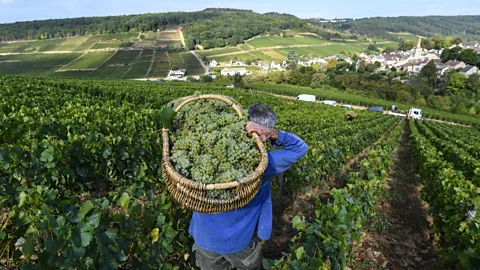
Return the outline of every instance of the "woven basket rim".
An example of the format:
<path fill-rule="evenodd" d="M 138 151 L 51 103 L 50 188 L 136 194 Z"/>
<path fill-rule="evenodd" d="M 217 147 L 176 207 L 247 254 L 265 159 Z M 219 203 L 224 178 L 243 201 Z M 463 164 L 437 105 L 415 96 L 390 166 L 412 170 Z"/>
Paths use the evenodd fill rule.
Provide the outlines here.
<path fill-rule="evenodd" d="M 261 156 L 260 162 L 254 172 L 244 177 L 227 183 L 205 184 L 185 177 L 175 170 L 171 162 L 169 144 L 170 144 L 169 135 L 169 130 L 164 128 L 162 130 L 162 136 L 164 141 L 164 145 L 169 147 L 164 147 L 162 159 L 165 164 L 166 169 L 168 170 L 170 175 L 183 185 L 189 188 L 201 191 L 208 190 L 224 190 L 234 188 L 243 185 L 247 185 L 256 181 L 260 181 L 268 165 L 268 153 L 262 141 L 261 141 L 257 133 L 252 133 L 251 135 L 255 140 Z M 229 101 L 231 106 L 238 112 L 237 108 L 242 108 L 233 102 L 232 102 L 229 97 L 220 95 L 210 94 L 211 95 L 189 96 L 170 101 L 167 105 L 173 107 L 174 102 L 180 100 L 183 104 L 187 99 L 196 98 L 192 101 L 200 99 L 203 97 L 208 98 L 216 98 L 223 101 L 225 99 Z"/>

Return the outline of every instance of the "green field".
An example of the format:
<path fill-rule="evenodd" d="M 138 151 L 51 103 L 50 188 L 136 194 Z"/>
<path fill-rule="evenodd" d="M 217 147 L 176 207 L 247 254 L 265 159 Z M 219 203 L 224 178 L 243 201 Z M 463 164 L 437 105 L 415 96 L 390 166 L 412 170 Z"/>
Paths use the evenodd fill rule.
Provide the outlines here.
<path fill-rule="evenodd" d="M 260 67 L 256 66 L 244 66 L 246 67 L 242 67 L 240 68 L 244 68 L 248 71 L 259 71 L 264 70 Z M 221 72 L 222 69 L 227 68 L 232 68 L 230 67 L 214 67 L 209 69 L 212 71 L 217 72 Z"/>
<path fill-rule="evenodd" d="M 170 63 L 167 61 L 155 61 L 152 67 L 155 70 L 168 71 L 170 68 Z"/>
<path fill-rule="evenodd" d="M 91 71 L 66 71 L 64 72 L 55 72 L 49 75 L 49 77 L 56 78 L 91 78 Z"/>
<path fill-rule="evenodd" d="M 90 49 L 96 49 L 119 48 L 123 48 L 130 47 L 135 43 L 131 42 L 117 41 L 119 42 L 98 42 L 93 45 Z"/>
<path fill-rule="evenodd" d="M 174 63 L 183 63 L 183 59 L 181 55 L 181 53 L 169 53 L 168 55 L 171 62 Z"/>
<path fill-rule="evenodd" d="M 113 51 L 107 51 L 103 52 L 91 52 L 86 54 L 69 65 L 64 68 L 65 70 L 72 69 L 95 69 L 99 67 L 109 59 L 115 52 Z"/>
<path fill-rule="evenodd" d="M 58 69 L 74 60 L 82 54 L 80 53 L 69 53 L 67 54 L 31 54 L 0 56 L 0 74 L 22 75 L 31 76 L 48 76 Z"/>
<path fill-rule="evenodd" d="M 204 69 L 196 57 L 190 53 L 168 53 L 164 51 L 154 51 L 149 49 L 147 50 L 126 50 L 112 51 L 90 52 L 83 55 L 79 52 L 75 53 L 55 54 L 20 54 L 0 56 L 0 74 L 22 75 L 33 76 L 49 76 L 61 78 L 72 78 L 78 75 L 83 78 L 87 77 L 96 78 L 123 78 L 127 79 L 136 78 L 142 78 L 146 77 L 151 65 L 152 68 L 149 76 L 163 77 L 167 75 L 169 70 L 174 66 L 179 69 L 187 69 L 188 75 L 200 75 L 204 73 Z M 62 72 L 54 72 L 62 68 Z"/>
<path fill-rule="evenodd" d="M 253 49 L 251 47 L 246 44 L 239 44 L 238 47 L 239 48 L 242 50 L 248 50 Z"/>
<path fill-rule="evenodd" d="M 90 49 L 98 42 L 113 41 L 130 42 L 137 41 L 138 39 L 138 33 L 125 33 L 121 34 L 115 34 L 99 35 L 95 35 L 90 37 L 84 42 L 74 49 L 76 51 L 81 51 Z"/>
<path fill-rule="evenodd" d="M 137 61 L 137 60 L 142 52 L 141 50 L 119 50 L 104 64 L 108 66 L 113 65 L 129 65 Z"/>
<path fill-rule="evenodd" d="M 187 74 L 185 74 L 189 76 L 194 75 L 200 75 L 204 74 L 205 71 L 204 71 L 203 67 L 196 57 L 191 53 L 189 52 L 190 53 L 186 53 L 182 54 L 182 57 L 185 63 L 185 66 L 187 70 Z"/>
<path fill-rule="evenodd" d="M 129 71 L 125 74 L 124 79 L 143 78 L 146 76 L 149 69 L 151 65 L 151 62 L 138 62 L 134 64 L 133 65 Z"/>
<path fill-rule="evenodd" d="M 71 51 L 75 49 L 78 45 L 86 41 L 89 38 L 83 37 L 71 37 L 73 38 L 61 39 L 42 40 L 28 41 L 24 41 L 5 43 L 0 43 L 0 53 L 23 53 L 34 52 L 57 51 Z"/>
<path fill-rule="evenodd" d="M 277 36 L 268 36 L 256 38 L 247 42 L 248 44 L 253 46 L 256 48 L 271 47 L 287 45 L 311 44 L 320 44 L 331 43 L 331 41 L 314 36 L 310 35 L 304 35 L 306 36 L 287 37 L 285 38 Z"/>
<path fill-rule="evenodd" d="M 163 51 L 155 51 L 154 58 L 155 61 L 169 61 L 169 54 L 167 52 Z"/>
<path fill-rule="evenodd" d="M 346 45 L 342 45 L 338 44 L 339 45 L 332 45 L 312 47 L 290 48 L 278 49 L 274 50 L 286 55 L 287 55 L 289 51 L 294 51 L 298 54 L 303 56 L 304 58 L 319 57 L 324 57 L 338 54 L 342 52 L 360 53 L 365 51 L 368 47 L 365 45 L 354 45 L 350 44 Z"/>
<path fill-rule="evenodd" d="M 229 63 L 230 61 L 235 59 L 245 61 L 248 59 L 253 59 L 256 57 L 249 53 L 238 53 L 240 54 L 236 54 L 224 56 L 215 57 L 217 56 L 208 57 L 211 59 L 213 59 L 220 63 Z"/>
<path fill-rule="evenodd" d="M 194 51 L 201 57 L 206 57 L 214 55 L 224 54 L 227 53 L 240 52 L 242 51 L 238 48 L 236 47 L 228 47 L 224 48 L 207 50 L 200 50 Z"/>
<path fill-rule="evenodd" d="M 146 49 L 142 50 L 141 56 L 152 56 L 154 52 L 153 49 Z"/>
<path fill-rule="evenodd" d="M 110 74 L 108 78 L 117 79 L 121 79 L 131 68 L 131 66 L 117 66 L 115 70 Z"/>

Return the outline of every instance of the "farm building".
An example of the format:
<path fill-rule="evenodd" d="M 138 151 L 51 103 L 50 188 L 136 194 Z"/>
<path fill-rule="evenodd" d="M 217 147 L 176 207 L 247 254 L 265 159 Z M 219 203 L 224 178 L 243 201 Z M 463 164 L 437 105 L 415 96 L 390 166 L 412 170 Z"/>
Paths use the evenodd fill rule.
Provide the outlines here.
<path fill-rule="evenodd" d="M 180 69 L 178 70 L 170 70 L 165 80 L 170 81 L 186 81 L 186 77 L 185 76 L 186 70 L 184 69 Z"/>
<path fill-rule="evenodd" d="M 234 68 L 230 69 L 224 68 L 223 70 L 222 68 L 221 75 L 224 76 L 232 76 L 236 74 L 243 75 L 245 75 L 247 72 L 248 71 L 244 68 Z"/>

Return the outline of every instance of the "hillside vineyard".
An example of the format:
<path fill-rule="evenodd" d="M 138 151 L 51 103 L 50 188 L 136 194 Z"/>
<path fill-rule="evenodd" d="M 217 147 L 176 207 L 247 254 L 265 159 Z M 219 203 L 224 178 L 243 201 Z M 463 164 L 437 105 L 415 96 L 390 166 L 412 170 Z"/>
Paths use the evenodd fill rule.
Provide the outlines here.
<path fill-rule="evenodd" d="M 255 103 L 264 103 L 275 111 L 278 118 L 277 128 L 297 134 L 309 145 L 309 152 L 283 175 L 289 180 L 281 184 L 272 181 L 272 196 L 299 196 L 308 187 L 316 188 L 329 181 L 338 181 L 331 190 L 325 190 L 329 200 L 316 200 L 312 217 L 293 216 L 287 224 L 295 230 L 282 257 L 266 258 L 264 266 L 299 269 L 343 269 L 355 262 L 356 246 L 369 221 L 376 215 L 376 204 L 385 194 L 384 186 L 393 160 L 392 155 L 403 133 L 409 135 L 418 170 L 425 188 L 422 193 L 432 208 L 434 229 L 440 236 L 439 265 L 467 269 L 477 265 L 480 254 L 477 209 L 480 204 L 478 182 L 478 144 L 471 142 L 471 138 L 479 136 L 479 130 L 472 127 L 454 127 L 444 124 L 406 120 L 361 110 L 352 122 L 346 122 L 346 109 L 295 100 L 208 84 L 166 83 L 122 81 L 100 81 L 30 78 L 2 76 L 0 80 L 0 232 L 0 266 L 28 269 L 175 269 L 188 268 L 195 264 L 191 248 L 193 242 L 187 231 L 191 212 L 181 207 L 167 192 L 161 170 L 162 147 L 160 110 L 171 100 L 191 95 L 196 91 L 232 96 L 244 109 Z M 345 164 L 358 157 L 359 167 L 348 174 L 345 183 L 331 177 L 341 175 Z"/>

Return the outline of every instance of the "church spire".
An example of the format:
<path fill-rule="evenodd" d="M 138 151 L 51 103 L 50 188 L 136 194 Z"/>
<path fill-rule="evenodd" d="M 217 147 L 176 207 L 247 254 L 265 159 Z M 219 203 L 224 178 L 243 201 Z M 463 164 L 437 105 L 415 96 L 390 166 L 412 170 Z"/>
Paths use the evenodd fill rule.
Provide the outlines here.
<path fill-rule="evenodd" d="M 421 47 L 421 37 L 419 37 L 419 40 L 417 45 L 417 49 L 420 49 Z"/>

